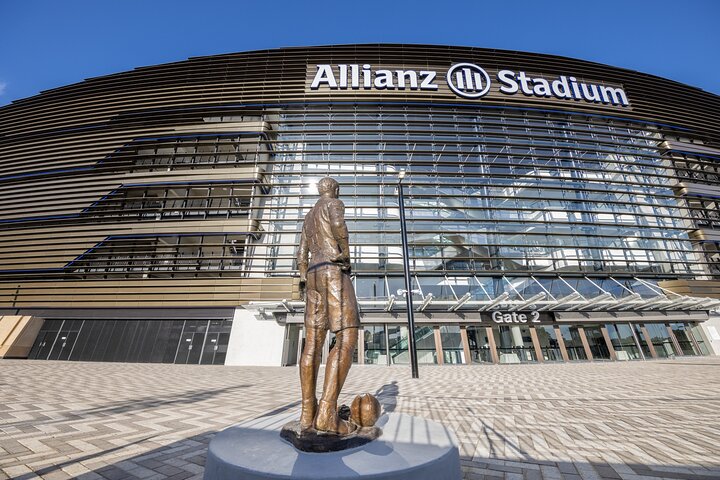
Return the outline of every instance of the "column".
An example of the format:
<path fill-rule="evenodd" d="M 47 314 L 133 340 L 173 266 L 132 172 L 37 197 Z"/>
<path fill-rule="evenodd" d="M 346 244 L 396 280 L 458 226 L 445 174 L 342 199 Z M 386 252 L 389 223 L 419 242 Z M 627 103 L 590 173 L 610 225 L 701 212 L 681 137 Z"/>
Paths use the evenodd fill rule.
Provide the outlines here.
<path fill-rule="evenodd" d="M 469 342 L 467 333 L 466 326 L 462 325 L 464 326 L 460 326 L 461 341 L 462 343 L 464 355 L 464 364 L 472 364 L 472 359 L 470 350 L 469 346 Z"/>
<path fill-rule="evenodd" d="M 444 357 L 442 345 L 442 340 L 441 336 L 440 327 L 436 325 L 433 328 L 434 337 L 435 341 L 436 353 L 439 366 L 444 364 Z"/>
<path fill-rule="evenodd" d="M 672 329 L 669 324 L 665 324 L 668 333 L 672 343 L 674 349 L 676 353 L 676 355 L 680 356 L 685 355 L 680 347 L 676 337 Z"/>
<path fill-rule="evenodd" d="M 497 352 L 496 343 L 494 338 L 493 331 L 492 327 L 486 327 L 486 334 L 487 336 L 492 358 L 494 364 L 499 364 L 499 357 Z"/>
<path fill-rule="evenodd" d="M 589 361 L 593 361 L 593 356 L 586 338 L 585 332 L 583 327 L 579 326 L 578 327 L 578 332 L 580 336 L 587 358 Z"/>
<path fill-rule="evenodd" d="M 533 344 L 536 355 L 537 360 L 540 364 L 545 360 L 541 350 L 536 330 L 534 326 L 530 326 L 529 330 L 530 330 L 531 339 Z"/>
<path fill-rule="evenodd" d="M 689 324 L 685 324 L 686 326 L 686 333 L 690 340 L 693 346 L 696 351 L 698 356 L 702 356 L 703 354 L 699 344 L 696 339 L 694 334 L 692 330 L 693 326 L 693 325 Z"/>
<path fill-rule="evenodd" d="M 364 327 L 358 327 L 358 340 L 357 344 L 358 360 L 358 364 L 365 364 L 364 356 L 365 344 L 364 337 L 365 339 L 364 332 Z"/>
<path fill-rule="evenodd" d="M 607 347 L 609 351 L 610 359 L 613 361 L 617 360 L 615 352 L 614 347 L 609 336 L 609 334 L 605 325 L 601 325 L 600 329 L 603 337 Z"/>
<path fill-rule="evenodd" d="M 562 334 L 561 330 L 560 330 L 559 326 L 555 326 L 554 328 L 559 347 L 560 347 L 561 354 L 564 361 L 567 362 L 569 361 L 569 355 L 568 355 Z"/>
<path fill-rule="evenodd" d="M 649 349 L 652 358 L 657 358 L 658 356 L 654 346 L 650 335 L 644 324 L 642 325 L 641 326 L 641 332 Z"/>

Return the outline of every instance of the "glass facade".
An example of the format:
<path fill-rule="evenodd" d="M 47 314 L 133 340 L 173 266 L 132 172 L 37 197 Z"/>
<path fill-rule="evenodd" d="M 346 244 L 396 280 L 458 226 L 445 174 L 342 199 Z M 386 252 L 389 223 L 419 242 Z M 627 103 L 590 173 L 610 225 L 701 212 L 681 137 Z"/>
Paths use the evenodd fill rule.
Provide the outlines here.
<path fill-rule="evenodd" d="M 317 198 L 313 184 L 328 174 L 339 180 L 349 226 L 358 294 L 365 298 L 386 295 L 401 267 L 397 193 L 395 186 L 400 169 L 408 171 L 406 199 L 411 260 L 419 290 L 438 299 L 458 299 L 468 292 L 477 297 L 497 294 L 509 288 L 495 277 L 472 278 L 477 272 L 510 276 L 544 272 L 579 274 L 694 275 L 702 271 L 687 234 L 691 227 L 684 208 L 667 183 L 673 172 L 660 153 L 661 134 L 654 127 L 568 115 L 510 111 L 382 107 L 330 108 L 279 113 L 273 165 L 267 171 L 272 179 L 271 195 L 263 199 L 262 211 L 270 229 L 262 243 L 273 245 L 256 251 L 266 258 L 265 265 L 256 261 L 252 268 L 277 273 L 292 271 L 298 224 Z M 596 288 L 579 277 L 576 289 Z M 522 288 L 522 277 L 510 280 Z"/>

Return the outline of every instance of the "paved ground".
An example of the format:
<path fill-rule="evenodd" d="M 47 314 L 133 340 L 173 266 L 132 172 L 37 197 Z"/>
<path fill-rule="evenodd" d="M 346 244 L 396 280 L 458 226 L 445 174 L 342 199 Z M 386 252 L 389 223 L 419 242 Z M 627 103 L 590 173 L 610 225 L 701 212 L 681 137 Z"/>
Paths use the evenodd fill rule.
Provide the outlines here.
<path fill-rule="evenodd" d="M 421 367 L 421 380 L 409 379 L 409 368 L 360 366 L 352 370 L 345 389 L 346 397 L 366 391 L 378 392 L 385 409 L 429 417 L 453 428 L 460 438 L 464 477 L 468 479 L 523 480 L 544 479 L 593 480 L 720 479 L 720 358 L 705 357 L 652 362 L 498 366 Z M 0 478 L 162 479 L 201 478 L 207 444 L 215 432 L 246 419 L 297 408 L 299 389 L 296 369 L 26 361 L 0 361 Z"/>

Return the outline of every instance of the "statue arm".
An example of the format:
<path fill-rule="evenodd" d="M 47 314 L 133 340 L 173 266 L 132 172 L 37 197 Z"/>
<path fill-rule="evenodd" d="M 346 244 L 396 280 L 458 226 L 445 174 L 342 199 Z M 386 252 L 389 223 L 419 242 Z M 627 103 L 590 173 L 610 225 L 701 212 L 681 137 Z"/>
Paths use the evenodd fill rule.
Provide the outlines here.
<path fill-rule="evenodd" d="M 340 254 L 338 260 L 342 262 L 345 269 L 350 270 L 350 264 L 349 235 L 344 216 L 344 203 L 340 200 L 336 199 L 329 204 L 329 214 L 332 232 L 340 250 Z"/>
<path fill-rule="evenodd" d="M 300 282 L 305 283 L 307 278 L 308 260 L 308 245 L 307 236 L 305 228 L 306 222 L 305 222 L 301 231 L 300 244 L 297 253 L 297 263 L 300 276 Z"/>

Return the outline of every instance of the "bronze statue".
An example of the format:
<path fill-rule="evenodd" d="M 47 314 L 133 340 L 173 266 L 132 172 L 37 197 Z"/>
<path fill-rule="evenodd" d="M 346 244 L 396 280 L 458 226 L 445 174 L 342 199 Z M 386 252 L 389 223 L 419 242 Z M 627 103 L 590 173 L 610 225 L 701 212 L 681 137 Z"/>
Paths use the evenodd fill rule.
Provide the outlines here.
<path fill-rule="evenodd" d="M 350 277 L 350 257 L 347 227 L 344 218 L 344 204 L 339 198 L 339 183 L 331 178 L 324 178 L 317 183 L 320 198 L 305 218 L 297 257 L 301 286 L 305 285 L 306 303 L 304 324 L 306 331 L 306 342 L 300 362 L 300 373 L 302 396 L 301 430 L 315 429 L 319 431 L 346 435 L 356 430 L 359 426 L 340 417 L 338 413 L 338 397 L 350 369 L 358 338 L 359 317 L 357 303 Z M 328 329 L 337 336 L 327 358 L 322 396 L 318 404 L 315 393 L 322 348 Z"/>
<path fill-rule="evenodd" d="M 321 197 L 305 217 L 297 259 L 301 285 L 304 289 L 306 298 L 305 319 L 306 342 L 300 361 L 300 374 L 302 397 L 302 410 L 300 420 L 288 423 L 281 429 L 281 436 L 302 451 L 319 453 L 335 451 L 361 446 L 379 437 L 383 431 L 375 425 L 380 413 L 380 404 L 372 394 L 357 395 L 349 408 L 346 404 L 338 408 L 338 397 L 350 369 L 358 338 L 359 319 L 358 306 L 350 276 L 350 259 L 347 228 L 344 218 L 344 204 L 338 198 L 340 185 L 332 178 L 324 178 L 317 184 Z M 322 396 L 318 404 L 315 393 L 322 349 L 328 330 L 335 334 L 335 341 L 327 358 Z"/>

